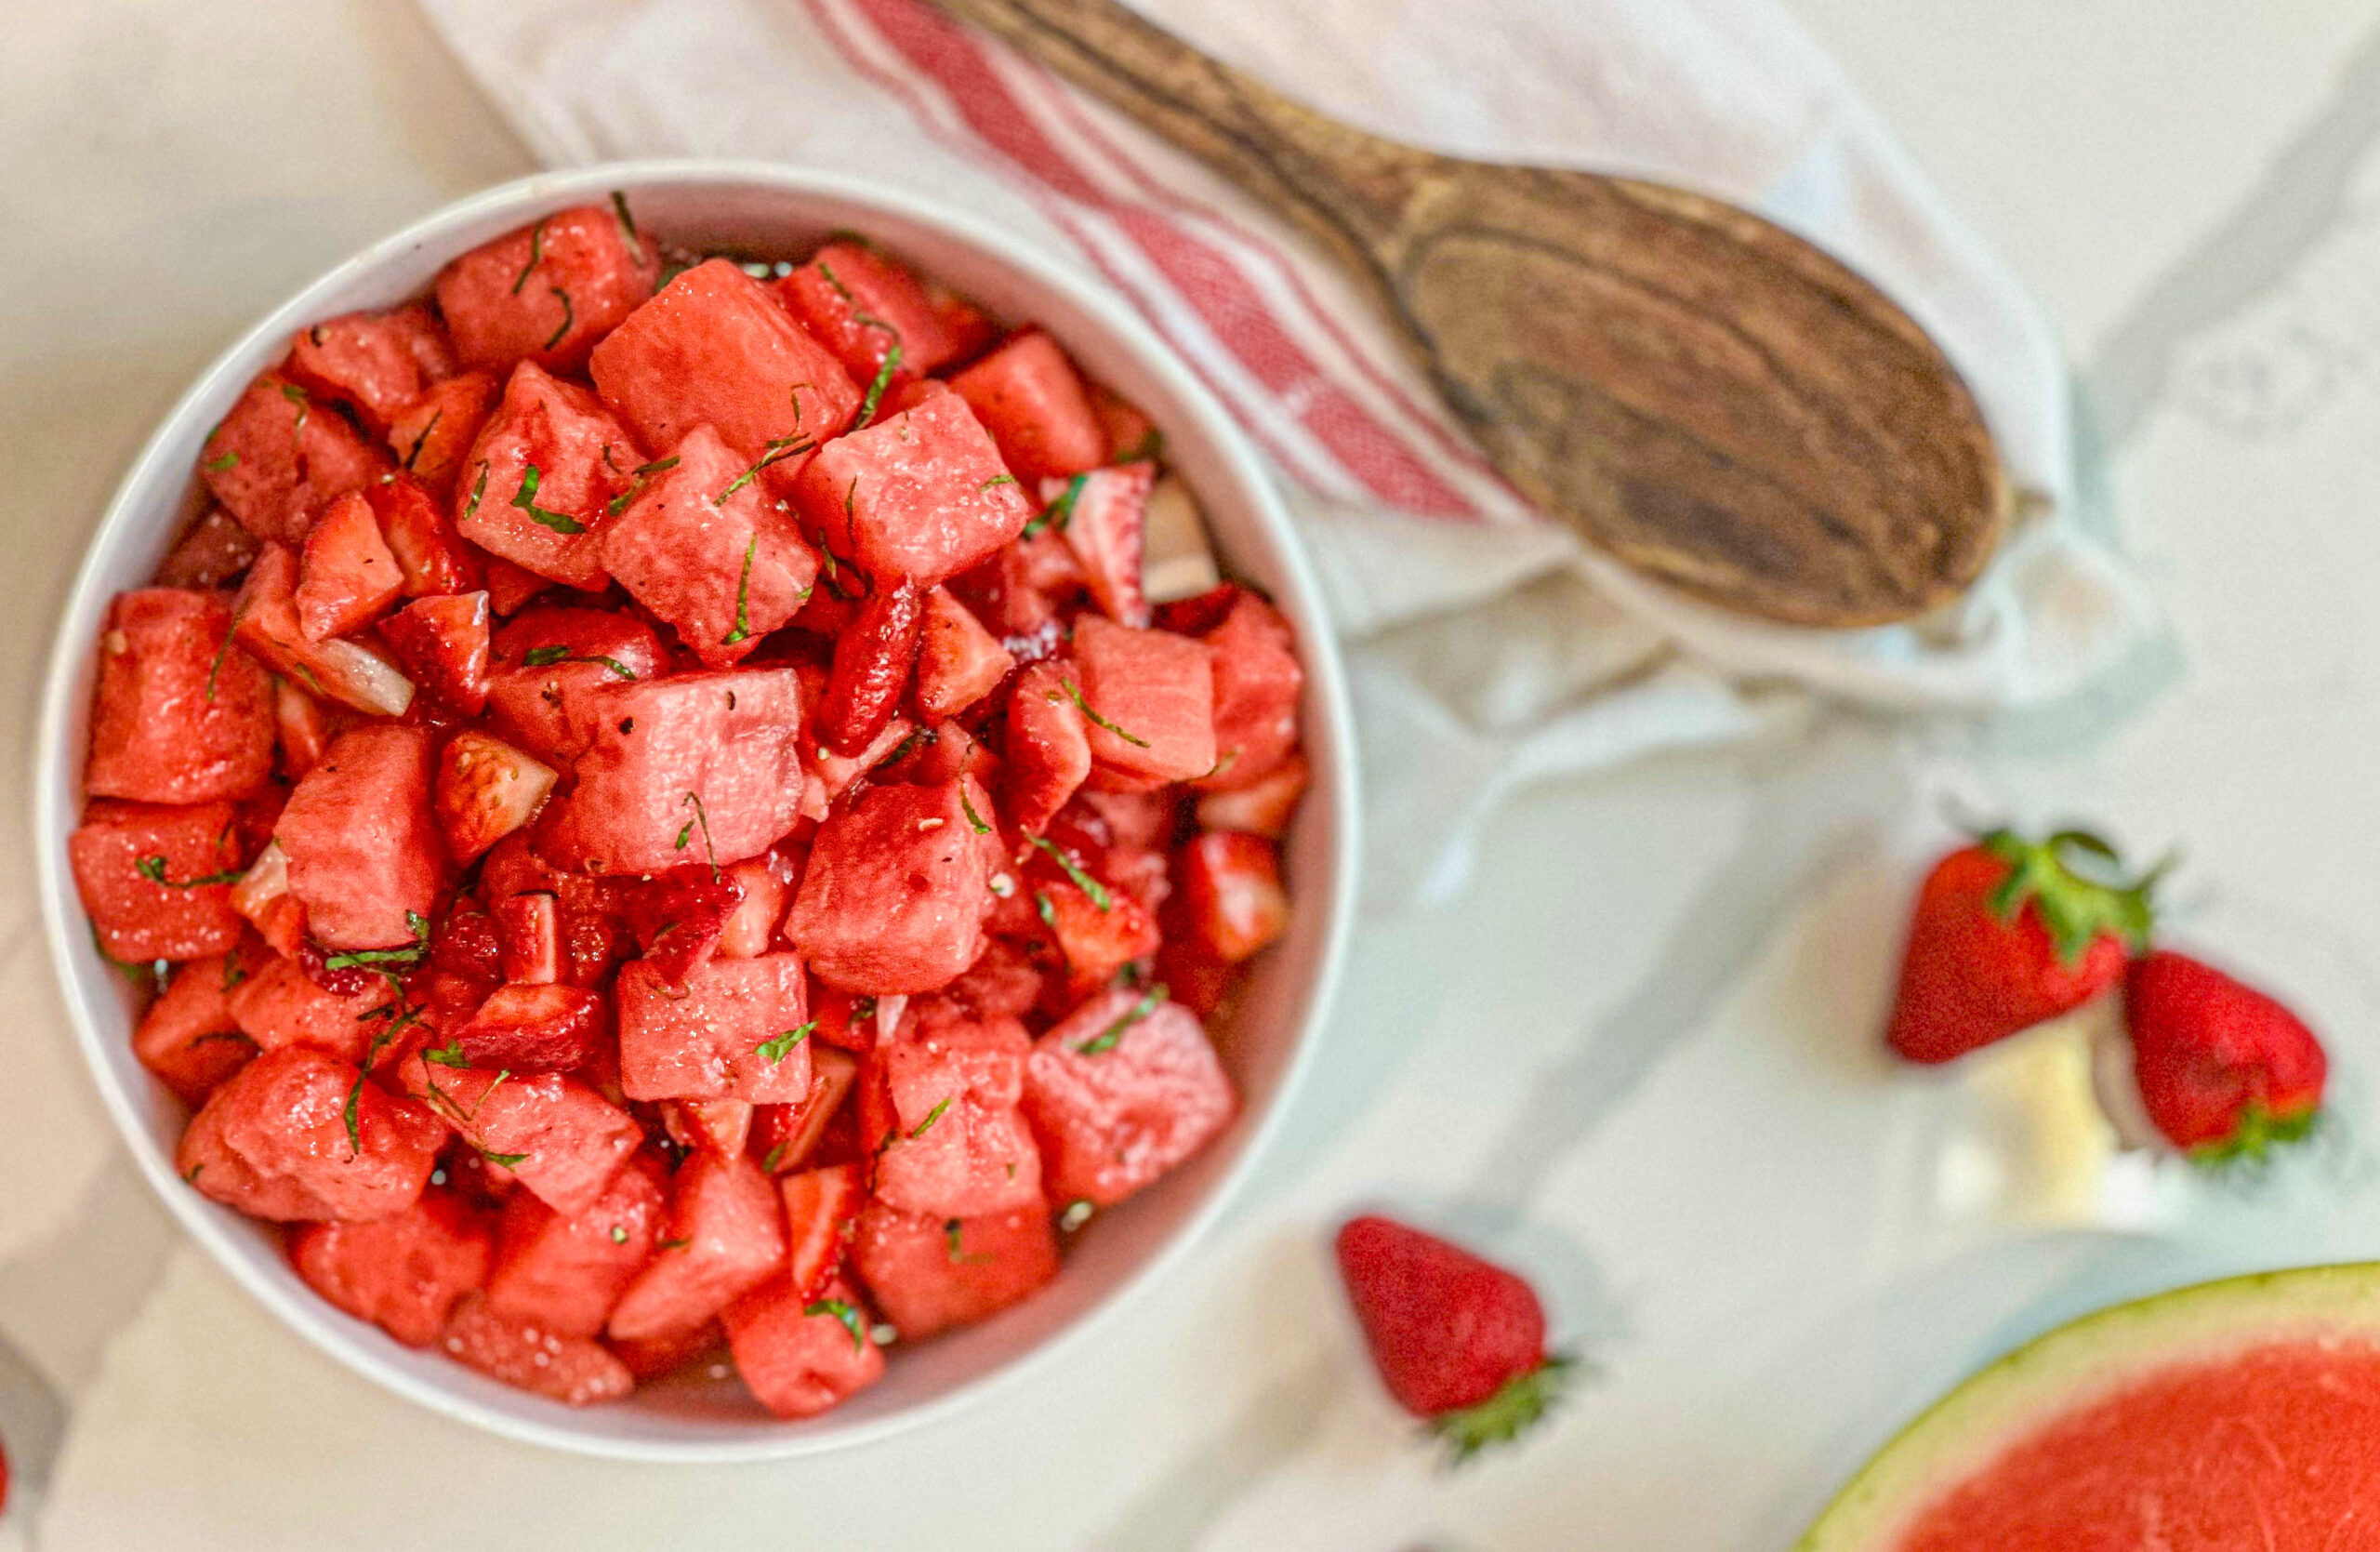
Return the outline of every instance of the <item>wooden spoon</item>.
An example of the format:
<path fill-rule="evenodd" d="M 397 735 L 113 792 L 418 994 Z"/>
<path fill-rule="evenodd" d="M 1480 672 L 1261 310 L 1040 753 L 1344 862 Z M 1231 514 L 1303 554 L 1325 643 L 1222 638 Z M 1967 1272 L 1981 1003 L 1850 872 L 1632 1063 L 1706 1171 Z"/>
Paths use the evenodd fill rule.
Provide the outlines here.
<path fill-rule="evenodd" d="M 1511 484 L 1625 561 L 1674 586 L 1736 610 L 1791 623 L 1847 628 L 1909 618 L 1956 596 L 1981 570 L 2003 529 L 2008 496 L 1996 449 L 1967 389 L 1934 342 L 1872 285 L 1798 236 L 1715 199 L 1633 179 L 1447 157 L 1364 132 L 1295 103 L 1108 0 L 939 0 L 951 14 L 979 24 L 1199 157 L 1323 241 L 1373 289 L 1416 358 Z"/>

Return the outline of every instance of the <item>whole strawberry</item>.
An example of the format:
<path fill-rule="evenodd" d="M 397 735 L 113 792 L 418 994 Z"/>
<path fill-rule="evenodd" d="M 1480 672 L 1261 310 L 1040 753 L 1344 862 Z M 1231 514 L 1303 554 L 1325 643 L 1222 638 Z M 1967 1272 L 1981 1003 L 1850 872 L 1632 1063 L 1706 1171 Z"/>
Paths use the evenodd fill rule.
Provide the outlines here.
<path fill-rule="evenodd" d="M 1945 1062 L 2078 1007 L 2120 979 L 2130 952 L 2146 946 L 2151 920 L 2149 895 L 2155 875 L 2132 882 L 2109 882 L 2077 871 L 2080 857 L 2089 857 L 2093 872 L 2112 873 L 2120 864 L 2110 846 L 2084 831 L 2062 831 L 2038 842 L 2001 829 L 1940 859 L 1924 882 L 1914 909 L 1887 1041 L 1901 1056 L 1922 1063 Z"/>
<path fill-rule="evenodd" d="M 1512 1440 L 1539 1418 L 1556 1397 L 1569 1360 L 1544 1351 L 1544 1314 L 1533 1289 L 1519 1277 L 1441 1239 L 1382 1216 L 1351 1219 L 1337 1234 L 1336 1252 L 1347 1291 L 1383 1384 L 1400 1406 L 1427 1421 L 1458 1464 L 1487 1445 Z"/>
<path fill-rule="evenodd" d="M 2256 1156 L 2308 1134 L 2319 1110 L 2327 1073 L 2327 1057 L 2318 1039 L 2304 1022 L 2276 1000 L 2197 960 L 2162 949 L 2135 962 L 2125 978 L 2125 1023 L 2133 1044 L 2135 1077 L 2148 1115 L 2169 1142 L 2204 1162 Z"/>

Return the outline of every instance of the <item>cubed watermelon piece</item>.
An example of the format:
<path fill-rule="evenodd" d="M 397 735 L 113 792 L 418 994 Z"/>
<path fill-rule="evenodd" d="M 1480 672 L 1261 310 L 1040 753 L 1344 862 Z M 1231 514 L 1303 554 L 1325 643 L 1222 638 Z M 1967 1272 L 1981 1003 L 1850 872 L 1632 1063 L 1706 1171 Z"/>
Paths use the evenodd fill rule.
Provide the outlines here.
<path fill-rule="evenodd" d="M 1028 832 L 1038 833 L 1079 789 L 1093 765 L 1088 721 L 1069 687 L 1080 688 L 1071 666 L 1058 661 L 1035 664 L 1019 676 L 1011 694 L 1004 736 L 1006 812 L 1014 823 Z"/>
<path fill-rule="evenodd" d="M 339 736 L 294 790 L 274 832 L 287 860 L 289 892 L 305 907 L 312 937 L 325 948 L 341 950 L 401 948 L 416 942 L 433 910 L 444 872 L 444 852 L 430 803 L 433 735 L 427 728 L 379 724 L 356 728 Z"/>
<path fill-rule="evenodd" d="M 1190 932 L 1205 948 L 1225 963 L 1240 962 L 1271 944 L 1286 931 L 1289 907 L 1279 875 L 1276 847 L 1258 835 L 1219 829 L 1202 834 L 1184 846 L 1176 860 L 1180 907 Z"/>
<path fill-rule="evenodd" d="M 276 373 L 267 373 L 249 387 L 206 442 L 201 453 L 201 473 L 211 494 L 258 538 L 295 547 L 302 542 L 316 514 L 337 496 L 362 488 L 386 471 L 389 461 L 328 405 L 317 405 L 305 388 Z"/>
<path fill-rule="evenodd" d="M 473 371 L 460 374 L 431 386 L 391 417 L 386 440 L 400 467 L 437 495 L 451 496 L 470 447 L 498 400 L 502 382 L 492 373 Z"/>
<path fill-rule="evenodd" d="M 575 1214 L 560 1214 L 527 1190 L 516 1193 L 505 1206 L 486 1288 L 489 1304 L 566 1337 L 592 1337 L 601 1333 L 623 1290 L 650 1255 L 659 1236 L 668 1191 L 668 1172 L 651 1153 L 640 1153 L 615 1173 L 596 1203 Z"/>
<path fill-rule="evenodd" d="M 439 1347 L 457 1361 L 503 1383 L 575 1407 L 619 1399 L 634 1391 L 636 1381 L 628 1367 L 598 1341 L 559 1334 L 533 1319 L 496 1309 L 481 1294 L 473 1293 L 458 1301 L 439 1341 Z"/>
<path fill-rule="evenodd" d="M 643 952 L 646 968 L 671 988 L 681 986 L 693 971 L 708 962 L 717 949 L 728 921 L 743 905 L 743 891 L 732 869 L 715 874 L 705 864 L 687 864 L 622 887 L 619 893 L 620 912 Z"/>
<path fill-rule="evenodd" d="M 1058 1250 L 1050 1211 L 1039 1203 L 971 1217 L 945 1217 L 904 1211 L 879 1200 L 861 1214 L 851 1249 L 854 1268 L 905 1343 L 921 1340 L 953 1327 L 980 1320 L 1023 1300 L 1051 1281 L 1059 1270 Z"/>
<path fill-rule="evenodd" d="M 144 1011 L 134 1035 L 133 1049 L 140 1063 L 188 1105 L 194 1107 L 255 1057 L 259 1044 L 241 1028 L 230 1006 L 229 992 L 256 973 L 245 951 L 231 955 L 190 962 L 177 967 L 164 992 Z"/>
<path fill-rule="evenodd" d="M 750 1142 L 765 1171 L 774 1174 L 802 1167 L 817 1150 L 829 1123 L 835 1119 L 854 1086 L 858 1062 L 850 1053 L 814 1040 L 810 1042 L 813 1075 L 809 1094 L 799 1104 L 756 1106 Z"/>
<path fill-rule="evenodd" d="M 1196 812 L 1198 824 L 1204 829 L 1243 831 L 1278 842 L 1285 835 L 1311 779 L 1309 764 L 1302 755 L 1293 750 L 1268 773 L 1250 783 L 1223 790 L 1210 790 L 1198 797 Z"/>
<path fill-rule="evenodd" d="M 528 891 L 495 898 L 488 911 L 495 922 L 500 969 L 505 981 L 524 987 L 552 984 L 560 980 L 563 950 L 561 912 L 555 895 L 547 891 Z"/>
<path fill-rule="evenodd" d="M 511 1171 L 522 1186 L 560 1213 L 575 1216 L 600 1200 L 615 1171 L 641 1144 L 642 1133 L 631 1117 L 577 1079 L 555 1072 L 516 1075 L 495 1069 L 451 1067 L 448 1062 L 463 1059 L 450 1049 L 407 1058 L 398 1069 L 405 1087 L 453 1125 L 483 1157 Z"/>
<path fill-rule="evenodd" d="M 473 1066 L 522 1073 L 569 1071 L 590 1060 L 606 1029 L 606 1009 L 603 1000 L 592 991 L 552 982 L 544 984 L 502 986 L 492 992 L 468 1020 L 451 1032 L 451 1046 Z"/>
<path fill-rule="evenodd" d="M 474 730 L 466 730 L 450 740 L 441 753 L 433 790 L 433 808 L 451 856 L 466 866 L 503 838 L 529 824 L 559 777 L 554 770 L 502 740 Z"/>
<path fill-rule="evenodd" d="M 410 474 L 400 474 L 367 486 L 364 494 L 401 574 L 403 594 L 415 598 L 467 593 L 481 590 L 484 582 L 482 563 L 456 531 L 448 507 L 420 480 Z"/>
<path fill-rule="evenodd" d="M 1035 510 L 964 402 L 944 393 L 829 443 L 812 459 L 793 484 L 793 497 L 806 526 L 825 538 L 826 550 L 880 583 L 908 576 L 926 588 L 972 565 L 1018 537 Z"/>
<path fill-rule="evenodd" d="M 727 879 L 738 888 L 742 897 L 721 924 L 715 952 L 729 959 L 751 959 L 768 952 L 776 941 L 778 926 L 785 917 L 800 870 L 800 862 L 780 846 L 760 856 L 740 861 L 727 869 Z"/>
<path fill-rule="evenodd" d="M 476 438 L 456 487 L 456 527 L 464 537 L 494 554 L 558 583 L 588 590 L 603 585 L 599 528 L 611 517 L 615 498 L 628 491 L 643 457 L 629 435 L 588 390 L 549 375 L 526 362 L 509 379 L 501 401 Z"/>
<path fill-rule="evenodd" d="M 860 754 L 884 731 L 906 691 L 919 653 L 923 623 L 924 596 L 915 580 L 903 577 L 879 586 L 862 604 L 854 620 L 837 635 L 831 671 L 812 720 L 819 743 L 847 758 Z"/>
<path fill-rule="evenodd" d="M 870 1337 L 871 1317 L 853 1289 L 836 1280 L 813 1298 L 796 1292 L 787 1278 L 778 1276 L 747 1293 L 721 1312 L 736 1367 L 747 1388 L 773 1414 L 792 1420 L 822 1413 L 880 1378 L 886 1360 Z"/>
<path fill-rule="evenodd" d="M 91 918 L 103 952 L 119 962 L 188 961 L 231 952 L 239 941 L 245 922 L 231 902 L 231 887 L 244 869 L 235 807 L 228 803 L 169 806 L 96 798 L 87 805 L 83 822 L 69 839 L 69 857 L 84 907 Z"/>
<path fill-rule="evenodd" d="M 1163 997 L 1163 988 L 1144 991 L 1127 987 L 1091 999 L 1037 1041 L 1025 1068 L 1024 1107 L 1040 1144 L 1051 1200 L 1106 1206 L 1127 1198 L 1198 1151 L 1231 1121 L 1237 1098 L 1196 1015 Z"/>
<path fill-rule="evenodd" d="M 721 867 L 760 854 L 794 828 L 800 800 L 800 689 L 793 670 L 697 671 L 663 679 L 575 689 L 563 696 L 573 741 L 584 741 L 575 762 L 575 788 L 547 810 L 537 830 L 539 851 L 561 867 L 615 875 L 656 871 L 688 861 Z"/>
<path fill-rule="evenodd" d="M 674 447 L 698 425 L 707 424 L 776 494 L 783 495 L 819 443 L 840 432 L 853 419 L 863 394 L 829 352 L 800 327 L 760 284 L 729 260 L 716 258 L 685 271 L 642 305 L 597 348 L 588 366 L 598 391 L 649 447 Z"/>
<path fill-rule="evenodd" d="M 476 248 L 447 264 L 435 282 L 436 298 L 463 365 L 501 373 L 526 360 L 555 371 L 575 369 L 586 362 L 591 348 L 651 296 L 661 268 L 657 243 L 632 229 L 623 202 L 617 211 L 593 206 L 565 209 Z"/>
<path fill-rule="evenodd" d="M 232 621 L 228 603 L 217 593 L 170 588 L 150 588 L 118 594 L 100 638 L 85 785 L 87 794 L 160 803 L 190 803 L 245 797 L 261 786 L 271 773 L 273 729 L 268 678 L 252 659 L 231 643 Z"/>
<path fill-rule="evenodd" d="M 237 643 L 272 669 L 302 683 L 310 691 L 362 711 L 383 716 L 400 716 L 411 703 L 415 687 L 390 661 L 366 647 L 343 638 L 311 642 L 303 635 L 295 601 L 300 564 L 294 553 L 279 544 L 266 543 L 252 564 L 231 608 Z"/>
<path fill-rule="evenodd" d="M 616 984 L 622 1088 L 631 1099 L 727 1097 L 753 1103 L 792 1103 L 805 1098 L 811 1086 L 805 979 L 801 961 L 794 954 L 772 954 L 746 960 L 711 960 L 689 972 L 680 988 L 644 960 L 623 966 Z"/>
<path fill-rule="evenodd" d="M 950 378 L 950 383 L 994 438 L 1008 467 L 1025 481 L 1068 477 L 1099 466 L 1107 457 L 1107 437 L 1081 380 L 1061 346 L 1044 331 L 1034 329 L 1020 333 L 986 357 Z"/>
<path fill-rule="evenodd" d="M 360 1067 L 380 1036 L 389 1031 L 404 1001 L 391 986 L 374 978 L 356 993 L 343 995 L 318 985 L 295 959 L 271 956 L 228 994 L 227 1008 L 237 1026 L 259 1049 L 272 1050 L 299 1045 Z"/>
<path fill-rule="evenodd" d="M 492 1235 L 486 1214 L 450 1190 L 432 1187 L 404 1212 L 366 1223 L 311 1223 L 293 1233 L 288 1249 L 296 1271 L 317 1293 L 346 1313 L 378 1325 L 403 1346 L 423 1348 L 437 1339 L 457 1300 L 482 1287 L 489 1274 Z"/>
<path fill-rule="evenodd" d="M 658 1103 L 667 1134 L 681 1148 L 707 1150 L 725 1156 L 740 1156 L 747 1150 L 756 1107 L 746 1101 L 729 1098 L 669 1099 Z"/>
<path fill-rule="evenodd" d="M 158 567 L 153 585 L 163 588 L 213 590 L 232 585 L 258 554 L 261 543 L 221 507 L 212 507 L 189 527 Z"/>
<path fill-rule="evenodd" d="M 977 1018 L 1021 1017 L 1036 1007 L 1042 998 L 1046 978 L 1043 964 L 1037 962 L 1036 953 L 1015 939 L 995 935 L 973 965 L 945 989 L 945 995 Z"/>
<path fill-rule="evenodd" d="M 900 1208 L 942 1218 L 1001 1213 L 1041 1201 L 1041 1166 L 1031 1132 L 1017 1108 L 1031 1041 L 1022 1026 L 1012 1019 L 972 1020 L 944 1020 L 881 1046 L 877 1055 L 890 1108 L 891 1132 L 877 1146 L 875 1190 L 879 1200 Z"/>
<path fill-rule="evenodd" d="M 420 1105 L 385 1093 L 353 1066 L 300 1044 L 264 1053 L 213 1093 L 189 1124 L 177 1150 L 176 1168 L 203 1194 L 254 1216 L 278 1220 L 367 1221 L 402 1213 L 420 1198 L 447 1128 Z"/>
<path fill-rule="evenodd" d="M 734 1298 L 783 1268 L 787 1251 L 780 1199 L 770 1179 L 747 1160 L 698 1152 L 681 1165 L 674 1179 L 664 1233 L 653 1256 L 628 1287 L 610 1317 L 609 1329 L 614 1336 L 631 1340 L 687 1329 L 710 1319 Z"/>
<path fill-rule="evenodd" d="M 901 263 L 865 243 L 840 239 L 825 245 L 809 260 L 774 283 L 777 297 L 812 336 L 828 347 L 855 383 L 871 384 L 881 375 L 889 385 L 931 374 L 952 360 L 959 344 L 944 324 L 923 283 Z M 888 372 L 886 365 L 895 344 L 900 356 Z"/>
<path fill-rule="evenodd" d="M 822 1293 L 828 1280 L 840 1270 L 856 1219 L 866 1198 L 865 1172 L 857 1162 L 805 1170 L 781 1177 L 777 1182 L 784 1206 L 788 1238 L 787 1277 L 793 1292 L 808 1295 Z"/>
<path fill-rule="evenodd" d="M 727 447 L 709 425 L 698 426 L 639 478 L 641 490 L 602 531 L 602 564 L 638 602 L 672 626 L 687 647 L 711 668 L 726 667 L 741 659 L 794 616 L 809 596 L 819 561 L 794 523 L 760 481 L 745 477 L 748 460 Z"/>
<path fill-rule="evenodd" d="M 433 385 L 457 371 L 453 349 L 435 313 L 426 302 L 415 301 L 391 310 L 349 313 L 307 326 L 294 336 L 284 373 L 321 399 L 350 405 L 369 431 L 384 431 L 393 418 Z"/>
<path fill-rule="evenodd" d="M 1195 783 L 1209 791 L 1236 790 L 1256 785 L 1276 771 L 1299 745 L 1299 702 L 1304 681 L 1292 629 L 1276 609 L 1253 592 L 1240 591 L 1220 622 L 1202 636 L 1212 658 L 1213 716 L 1219 767 Z"/>
<path fill-rule="evenodd" d="M 931 787 L 875 787 L 820 826 L 785 931 L 819 978 L 850 991 L 880 995 L 936 990 L 965 970 L 984 947 L 983 922 L 994 900 L 988 882 L 1000 862 L 988 796 L 970 779 Z"/>
<path fill-rule="evenodd" d="M 946 722 L 991 693 L 1015 669 L 1014 659 L 974 615 L 945 588 L 936 587 L 927 596 L 916 675 L 916 696 L 919 710 L 929 722 Z"/>
<path fill-rule="evenodd" d="M 1095 774 L 1121 779 L 1126 785 L 1186 780 L 1209 775 L 1217 763 L 1213 706 L 1213 680 L 1207 648 L 1199 642 L 1159 630 L 1138 630 L 1087 615 L 1076 622 L 1073 649 L 1076 676 L 1063 691 L 1084 711 Z"/>
<path fill-rule="evenodd" d="M 382 535 L 373 509 L 362 492 L 350 492 L 335 498 L 319 516 L 302 545 L 295 601 L 300 631 L 310 643 L 349 635 L 363 628 L 393 604 L 402 592 L 403 577 Z"/>
<path fill-rule="evenodd" d="M 526 749 L 545 760 L 565 759 L 577 754 L 562 708 L 570 692 L 604 683 L 624 683 L 656 677 L 667 661 L 654 630 L 632 616 L 609 610 L 540 606 L 511 620 L 494 635 L 488 710 L 493 720 Z"/>
<path fill-rule="evenodd" d="M 1111 621 L 1138 628 L 1149 625 L 1152 612 L 1143 584 L 1147 509 L 1156 476 L 1154 464 L 1138 462 L 1117 467 L 1099 468 L 1064 482 L 1047 481 L 1041 489 L 1045 501 L 1064 503 L 1056 529 L 1076 561 L 1095 604 Z"/>
<path fill-rule="evenodd" d="M 483 709 L 489 690 L 490 633 L 491 617 L 488 594 L 484 591 L 419 598 L 382 621 L 380 633 L 405 671 L 436 704 L 461 715 L 476 715 Z"/>

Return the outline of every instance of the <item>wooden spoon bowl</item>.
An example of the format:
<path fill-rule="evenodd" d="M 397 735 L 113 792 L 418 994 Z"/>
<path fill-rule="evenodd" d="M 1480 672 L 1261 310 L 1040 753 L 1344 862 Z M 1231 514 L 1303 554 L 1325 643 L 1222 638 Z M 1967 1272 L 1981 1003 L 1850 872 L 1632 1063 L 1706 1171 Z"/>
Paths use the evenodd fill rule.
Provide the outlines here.
<path fill-rule="evenodd" d="M 1106 0 L 939 0 L 1203 159 L 1322 241 L 1371 288 L 1409 351 L 1500 471 L 1526 496 L 1639 570 L 1714 604 L 1778 621 L 1834 628 L 1884 624 L 1923 614 L 1961 593 L 1987 563 L 2005 525 L 2008 492 L 1996 449 L 1969 391 L 1932 339 L 1872 285 L 1804 239 L 1722 201 L 1635 179 L 1448 157 L 1367 133 L 1310 111 Z"/>

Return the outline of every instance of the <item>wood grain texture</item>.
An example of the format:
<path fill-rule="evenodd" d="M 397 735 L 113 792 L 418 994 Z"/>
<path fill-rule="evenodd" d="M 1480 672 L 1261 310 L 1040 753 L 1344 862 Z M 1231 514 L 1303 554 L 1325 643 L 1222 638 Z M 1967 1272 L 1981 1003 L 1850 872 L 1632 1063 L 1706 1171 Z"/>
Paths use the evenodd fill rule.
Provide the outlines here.
<path fill-rule="evenodd" d="M 1378 137 L 1311 111 L 1107 0 L 939 0 L 1204 160 L 1323 243 L 1367 284 L 1447 401 L 1514 486 L 1634 566 L 1712 603 L 1783 622 L 1847 628 L 1910 618 L 1952 599 L 1979 574 L 2005 527 L 2007 490 L 1996 450 L 1969 391 L 1932 340 L 1872 285 L 1806 242 L 1727 204 L 1674 189 L 1577 171 L 1461 161 Z"/>

